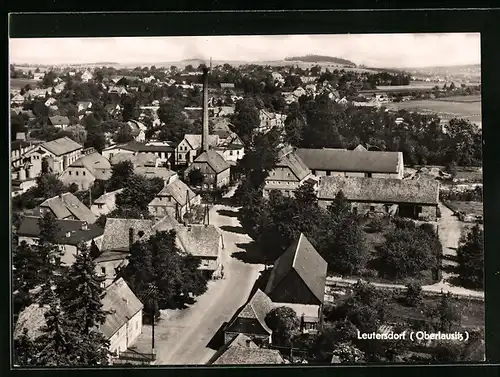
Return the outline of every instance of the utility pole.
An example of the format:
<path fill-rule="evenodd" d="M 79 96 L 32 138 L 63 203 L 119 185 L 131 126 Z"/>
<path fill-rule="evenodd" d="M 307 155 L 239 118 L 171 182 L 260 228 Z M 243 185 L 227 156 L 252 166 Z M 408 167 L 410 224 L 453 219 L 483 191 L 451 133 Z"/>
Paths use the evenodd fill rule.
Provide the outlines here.
<path fill-rule="evenodd" d="M 152 294 L 151 301 L 152 313 L 151 311 L 152 329 L 152 354 L 154 358 L 155 352 L 155 341 L 154 343 L 155 337 L 155 321 L 156 303 L 156 299 L 157 287 L 152 282 L 149 286 L 151 290 Z"/>

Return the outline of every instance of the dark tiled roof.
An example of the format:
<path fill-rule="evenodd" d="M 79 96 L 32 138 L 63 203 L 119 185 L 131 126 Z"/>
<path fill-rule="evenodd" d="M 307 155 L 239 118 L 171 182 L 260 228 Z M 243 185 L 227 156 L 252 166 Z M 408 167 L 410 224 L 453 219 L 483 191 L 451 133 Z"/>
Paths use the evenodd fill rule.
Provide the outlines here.
<path fill-rule="evenodd" d="M 183 206 L 187 203 L 188 197 L 190 201 L 197 196 L 191 189 L 191 188 L 178 178 L 172 182 L 164 187 L 158 194 L 157 197 L 167 196 L 171 196 L 179 205 Z M 153 203 L 156 204 L 160 204 L 163 202 Z"/>
<path fill-rule="evenodd" d="M 157 165 L 156 164 L 158 158 L 155 154 L 151 153 L 140 153 L 136 155 L 131 153 L 123 152 L 113 155 L 110 159 L 111 165 L 116 165 L 122 162 L 126 161 L 130 161 L 135 166 L 149 166 L 153 167 Z"/>
<path fill-rule="evenodd" d="M 95 200 L 93 204 L 103 204 L 107 205 L 110 204 L 114 204 L 114 203 L 116 199 L 116 195 L 122 192 L 124 190 L 123 188 L 117 190 L 105 193 Z"/>
<path fill-rule="evenodd" d="M 45 149 L 57 156 L 59 156 L 75 151 L 79 149 L 83 149 L 83 146 L 77 143 L 71 139 L 67 137 L 61 138 L 46 142 L 40 145 Z"/>
<path fill-rule="evenodd" d="M 217 174 L 222 172 L 230 168 L 230 165 L 226 162 L 222 156 L 213 150 L 209 150 L 204 152 L 197 157 L 194 161 L 194 163 L 201 163 L 206 162 Z"/>
<path fill-rule="evenodd" d="M 277 166 L 282 167 L 287 167 L 291 170 L 298 180 L 302 180 L 310 174 L 310 170 L 309 169 L 295 152 L 291 152 L 286 154 L 278 161 Z"/>
<path fill-rule="evenodd" d="M 196 150 L 202 147 L 202 135 L 198 134 L 185 134 L 184 138 L 192 148 L 192 149 Z M 208 142 L 209 146 L 215 146 L 218 142 L 218 136 L 213 134 L 212 134 L 208 136 Z"/>
<path fill-rule="evenodd" d="M 134 169 L 135 173 L 146 177 L 147 178 L 156 178 L 154 177 L 162 178 L 165 182 L 169 181 L 172 177 L 176 175 L 177 173 L 164 167 L 147 167 L 139 166 Z"/>
<path fill-rule="evenodd" d="M 201 257 L 217 257 L 219 254 L 219 247 L 221 238 L 221 234 L 217 228 L 213 225 L 197 225 L 183 226 L 179 226 L 176 228 L 177 238 L 185 251 L 194 256 Z"/>
<path fill-rule="evenodd" d="M 87 224 L 87 230 L 82 230 L 83 221 L 76 220 L 56 219 L 56 223 L 60 230 L 57 236 L 56 240 L 58 244 L 76 245 L 81 241 L 89 241 L 103 235 L 104 229 L 95 224 Z M 38 223 L 40 217 L 32 216 L 24 216 L 21 221 L 17 233 L 18 236 L 23 236 L 36 238 L 40 235 L 40 231 Z M 71 235 L 68 238 L 67 234 Z"/>
<path fill-rule="evenodd" d="M 130 247 L 129 240 L 129 230 L 130 228 L 134 229 L 135 236 L 134 237 L 134 242 L 141 237 L 137 234 L 141 231 L 144 233 L 152 228 L 153 224 L 152 220 L 138 219 L 130 219 L 108 218 L 106 222 L 101 248 L 104 251 L 108 250 L 123 251 L 128 251 Z"/>
<path fill-rule="evenodd" d="M 273 304 L 271 300 L 265 293 L 258 289 L 249 301 L 243 308 L 239 314 L 238 314 L 236 319 L 240 318 L 247 319 L 254 319 L 258 321 L 262 327 L 269 335 L 273 332 L 267 325 L 265 321 L 265 316 L 273 309 Z"/>
<path fill-rule="evenodd" d="M 115 251 L 108 250 L 103 252 L 97 257 L 94 260 L 96 263 L 108 261 L 120 260 L 124 260 L 131 254 L 127 252 Z"/>
<path fill-rule="evenodd" d="M 69 125 L 70 123 L 69 118 L 65 116 L 61 116 L 57 115 L 55 116 L 49 117 L 50 123 L 53 125 Z"/>
<path fill-rule="evenodd" d="M 88 208 L 75 196 L 71 193 L 64 193 L 64 194 L 50 198 L 40 204 L 40 207 L 50 208 L 53 213 L 56 217 L 62 219 L 73 215 L 76 219 L 86 221 L 90 224 L 94 223 L 97 219 L 97 216 Z"/>
<path fill-rule="evenodd" d="M 97 177 L 100 179 L 106 180 L 110 178 L 111 170 L 111 165 L 108 159 L 107 159 L 99 153 L 95 152 L 84 156 L 75 161 L 70 167 L 84 167 L 88 169 L 94 176 L 101 175 L 99 172 L 102 169 L 107 170 L 109 174 L 102 176 Z"/>
<path fill-rule="evenodd" d="M 173 229 L 175 230 L 176 229 L 181 225 L 178 221 L 168 214 L 167 214 L 156 223 L 155 223 L 151 229 L 146 231 L 141 239 L 142 240 L 147 240 L 153 235 L 157 232 L 169 231 Z"/>
<path fill-rule="evenodd" d="M 318 193 L 319 200 L 333 200 L 341 190 L 349 201 L 361 201 L 387 203 L 401 203 L 438 205 L 439 182 L 435 180 L 420 179 L 416 180 L 384 179 L 355 177 L 321 177 Z"/>
<path fill-rule="evenodd" d="M 285 364 L 285 361 L 278 350 L 260 348 L 247 336 L 240 333 L 232 341 L 227 344 L 210 360 L 208 364 L 223 365 L 260 364 Z"/>
<path fill-rule="evenodd" d="M 297 154 L 309 169 L 316 170 L 327 170 L 343 172 L 362 172 L 385 173 L 398 173 L 398 169 L 400 161 L 401 152 L 389 152 L 371 151 L 328 149 L 299 149 L 295 150 Z"/>
<path fill-rule="evenodd" d="M 124 280 L 121 278 L 106 288 L 106 293 L 102 301 L 104 311 L 110 311 L 111 313 L 107 315 L 105 323 L 101 327 L 101 331 L 108 340 L 135 315 L 143 309 L 143 305 L 130 289 Z"/>
<path fill-rule="evenodd" d="M 276 260 L 269 280 L 265 290 L 267 294 L 271 294 L 286 276 L 294 269 L 304 283 L 321 303 L 324 301 L 325 284 L 327 269 L 327 263 L 318 253 L 302 232 L 298 239 L 292 243 L 288 249 Z"/>

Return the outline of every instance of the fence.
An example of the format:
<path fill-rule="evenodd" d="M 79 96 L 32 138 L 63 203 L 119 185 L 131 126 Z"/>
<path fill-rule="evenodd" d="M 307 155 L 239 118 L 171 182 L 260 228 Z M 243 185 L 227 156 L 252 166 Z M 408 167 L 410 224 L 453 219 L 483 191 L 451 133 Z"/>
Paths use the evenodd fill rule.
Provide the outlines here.
<path fill-rule="evenodd" d="M 150 365 L 154 363 L 156 359 L 156 355 L 152 353 L 140 353 L 131 349 L 126 350 L 128 351 L 120 352 L 119 357 L 113 360 L 113 364 L 133 364 L 146 365 Z"/>

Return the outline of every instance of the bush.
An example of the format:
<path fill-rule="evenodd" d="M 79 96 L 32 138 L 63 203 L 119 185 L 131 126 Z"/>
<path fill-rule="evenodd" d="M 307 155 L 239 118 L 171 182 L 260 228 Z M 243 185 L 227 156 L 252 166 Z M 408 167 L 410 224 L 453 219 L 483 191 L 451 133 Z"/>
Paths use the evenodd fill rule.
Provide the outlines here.
<path fill-rule="evenodd" d="M 378 276 L 378 271 L 377 271 L 373 269 L 361 269 L 359 272 L 362 277 L 371 278 L 379 277 Z"/>
<path fill-rule="evenodd" d="M 422 300 L 422 289 L 421 285 L 417 282 L 411 281 L 406 286 L 405 299 L 406 303 L 410 306 L 415 306 L 419 304 Z"/>
<path fill-rule="evenodd" d="M 378 233 L 381 232 L 384 228 L 384 221 L 378 216 L 372 219 L 368 225 L 368 226 L 374 233 Z"/>

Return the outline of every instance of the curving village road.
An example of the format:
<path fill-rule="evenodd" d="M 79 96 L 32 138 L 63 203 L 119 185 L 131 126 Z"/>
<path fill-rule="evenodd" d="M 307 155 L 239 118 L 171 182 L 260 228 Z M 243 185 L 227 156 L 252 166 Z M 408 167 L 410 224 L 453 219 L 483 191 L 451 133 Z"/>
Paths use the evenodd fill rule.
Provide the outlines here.
<path fill-rule="evenodd" d="M 255 282 L 258 278 L 260 271 L 264 269 L 263 265 L 246 263 L 237 258 L 238 254 L 246 252 L 241 247 L 251 242 L 251 238 L 244 232 L 236 216 L 238 208 L 221 205 L 215 205 L 210 212 L 210 223 L 219 227 L 223 233 L 224 246 L 222 257 L 222 261 L 224 265 L 224 279 L 209 282 L 207 292 L 197 298 L 195 303 L 184 309 L 162 311 L 161 319 L 155 327 L 155 349 L 157 357 L 155 365 L 172 365 L 205 364 L 216 351 L 208 347 L 208 344 L 224 323 L 230 319 L 234 314 L 247 300 Z M 138 352 L 151 352 L 151 326 L 144 325 L 142 333 L 136 344 Z"/>

